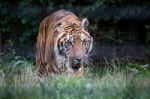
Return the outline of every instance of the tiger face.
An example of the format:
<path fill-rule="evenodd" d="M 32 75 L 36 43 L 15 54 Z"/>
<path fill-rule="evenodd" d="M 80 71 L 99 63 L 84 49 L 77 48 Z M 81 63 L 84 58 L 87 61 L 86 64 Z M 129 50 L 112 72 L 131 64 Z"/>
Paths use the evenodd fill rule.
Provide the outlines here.
<path fill-rule="evenodd" d="M 55 55 L 57 63 L 57 66 L 61 69 L 63 65 L 66 69 L 66 72 L 70 74 L 74 73 L 78 73 L 83 71 L 83 65 L 85 60 L 88 56 L 92 48 L 93 39 L 87 31 L 88 22 L 87 19 L 83 19 L 81 23 L 78 24 L 73 22 L 67 22 L 61 23 L 57 26 L 57 30 L 55 42 L 57 42 L 54 46 Z"/>

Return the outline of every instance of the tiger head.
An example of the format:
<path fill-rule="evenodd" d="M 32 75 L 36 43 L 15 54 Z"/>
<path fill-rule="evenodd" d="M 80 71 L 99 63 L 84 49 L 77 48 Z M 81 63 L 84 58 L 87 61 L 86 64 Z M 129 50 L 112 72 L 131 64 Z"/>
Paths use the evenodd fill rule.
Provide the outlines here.
<path fill-rule="evenodd" d="M 61 68 L 63 66 L 67 67 L 66 68 L 67 73 L 77 73 L 83 71 L 83 65 L 89 54 L 92 48 L 93 39 L 87 31 L 88 21 L 87 19 L 83 19 L 82 22 L 75 22 L 73 19 L 72 21 L 59 23 L 57 27 L 57 33 L 54 35 L 56 35 L 54 48 L 57 66 Z"/>

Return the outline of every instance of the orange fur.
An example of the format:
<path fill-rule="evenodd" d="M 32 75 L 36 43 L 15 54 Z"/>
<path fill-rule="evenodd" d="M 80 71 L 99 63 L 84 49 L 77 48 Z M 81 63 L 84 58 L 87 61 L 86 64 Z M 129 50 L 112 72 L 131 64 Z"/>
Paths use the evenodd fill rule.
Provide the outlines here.
<path fill-rule="evenodd" d="M 78 30 L 78 32 L 83 30 L 83 28 L 81 26 L 81 22 L 78 17 L 77 17 L 71 12 L 69 12 L 64 10 L 60 10 L 58 11 L 57 11 L 51 15 L 46 17 L 40 24 L 39 31 L 37 39 L 36 48 L 36 62 L 37 74 L 40 76 L 47 76 L 49 72 L 53 72 L 52 71 L 57 73 L 61 73 L 65 71 L 66 71 L 66 67 L 62 68 L 64 70 L 59 69 L 57 66 L 58 63 L 57 62 L 55 58 L 56 56 L 54 49 L 56 42 L 57 44 L 58 38 L 57 27 L 60 23 L 63 24 L 63 28 L 62 32 L 65 32 L 64 35 L 64 36 L 66 35 L 67 37 L 67 31 L 68 33 L 72 33 L 75 34 Z M 80 49 L 82 46 L 77 43 L 80 43 L 80 39 L 79 41 L 77 37 L 76 39 L 76 44 L 75 49 L 72 50 L 72 51 Z M 63 35 L 62 38 L 61 36 L 62 40 L 63 40 Z M 80 50 L 81 54 L 82 54 L 82 49 L 81 52 Z M 86 36 L 88 34 L 87 32 Z"/>

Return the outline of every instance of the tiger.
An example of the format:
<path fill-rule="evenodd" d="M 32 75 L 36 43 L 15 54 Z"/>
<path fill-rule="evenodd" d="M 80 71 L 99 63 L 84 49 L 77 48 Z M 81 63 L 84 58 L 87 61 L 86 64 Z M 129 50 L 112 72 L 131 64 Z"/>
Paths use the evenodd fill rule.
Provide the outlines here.
<path fill-rule="evenodd" d="M 84 65 L 85 59 L 87 59 L 92 48 L 93 43 L 93 39 L 89 32 L 87 28 L 89 24 L 87 18 L 83 18 L 81 21 L 73 12 L 65 10 L 62 9 L 57 11 L 46 17 L 41 21 L 37 38 L 36 47 L 36 74 L 41 77 L 42 76 L 48 76 L 50 72 L 51 73 L 61 74 L 64 73 L 68 75 L 83 75 L 84 69 Z"/>

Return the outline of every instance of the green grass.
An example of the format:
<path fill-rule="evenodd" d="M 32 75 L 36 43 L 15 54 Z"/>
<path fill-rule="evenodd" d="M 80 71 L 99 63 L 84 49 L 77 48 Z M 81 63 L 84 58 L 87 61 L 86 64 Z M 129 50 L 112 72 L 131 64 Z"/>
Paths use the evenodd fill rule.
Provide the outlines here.
<path fill-rule="evenodd" d="M 66 76 L 65 74 L 61 75 L 57 75 L 55 74 L 50 76 L 46 78 L 37 79 L 34 74 L 35 74 L 35 69 L 32 62 L 27 61 L 24 59 L 20 59 L 13 57 L 15 58 L 10 60 L 12 61 L 2 61 L 5 60 L 0 58 L 0 99 L 150 99 L 150 80 L 149 69 L 145 74 L 145 69 L 143 74 L 143 72 L 136 73 L 132 72 L 131 72 L 127 69 L 120 69 L 114 70 L 108 66 L 104 67 L 106 68 L 90 67 L 86 68 L 85 75 L 82 77 L 74 77 L 74 78 Z M 130 67 L 134 64 L 126 64 L 125 66 Z M 137 68 L 137 63 L 136 66 Z"/>

